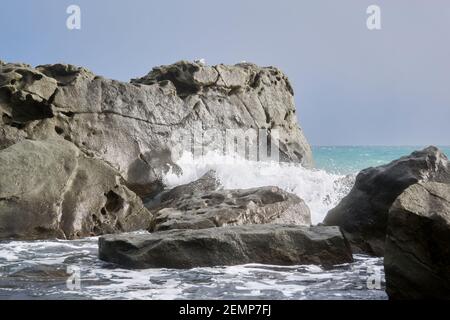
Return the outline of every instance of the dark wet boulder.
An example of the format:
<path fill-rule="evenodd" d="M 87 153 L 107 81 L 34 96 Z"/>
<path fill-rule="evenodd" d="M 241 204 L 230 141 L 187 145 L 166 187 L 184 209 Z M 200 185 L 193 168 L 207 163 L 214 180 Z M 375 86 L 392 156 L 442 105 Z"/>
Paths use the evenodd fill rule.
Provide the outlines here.
<path fill-rule="evenodd" d="M 187 268 L 254 263 L 285 265 L 307 264 L 332 265 L 352 262 L 352 256 L 350 248 L 338 227 L 313 227 L 269 224 L 261 225 L 222 227 L 197 230 L 175 230 L 145 234 L 127 234 L 106 236 L 99 238 L 99 256 L 102 260 L 114 263 L 126 268 Z"/>
<path fill-rule="evenodd" d="M 390 299 L 450 299 L 450 185 L 432 182 L 413 184 L 399 196 L 391 207 L 389 214 L 384 260 L 386 280 L 386 289 Z"/>
<path fill-rule="evenodd" d="M 447 157 L 437 148 L 432 146 L 420 151 L 416 151 L 409 155 L 382 166 L 362 170 L 357 176 L 355 184 L 350 193 L 333 209 L 326 216 L 323 224 L 340 226 L 344 233 L 351 243 L 355 253 L 361 252 L 380 256 L 384 255 L 384 247 L 389 209 L 396 198 L 408 187 L 418 182 L 432 181 L 450 183 L 450 167 Z"/>

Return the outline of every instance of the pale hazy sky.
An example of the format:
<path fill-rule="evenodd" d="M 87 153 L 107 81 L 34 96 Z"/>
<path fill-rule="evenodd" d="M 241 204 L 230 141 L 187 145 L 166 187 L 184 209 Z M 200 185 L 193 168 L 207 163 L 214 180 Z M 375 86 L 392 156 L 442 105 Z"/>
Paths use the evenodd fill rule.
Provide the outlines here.
<path fill-rule="evenodd" d="M 204 58 L 210 64 L 222 63 L 233 64 L 243 60 L 263 65 L 273 65 L 282 69 L 289 77 L 294 87 L 299 118 L 308 138 L 313 145 L 450 145 L 450 0 L 311 0 L 307 1 L 293 0 L 166 0 L 162 1 L 136 0 L 121 1 L 103 0 L 13 0 L 2 1 L 0 15 L 0 59 L 12 62 L 26 62 L 33 65 L 60 62 L 82 65 L 103 76 L 125 81 L 146 74 L 153 66 L 172 63 L 178 60 Z M 382 30 L 370 32 L 366 27 L 366 8 L 374 3 L 381 7 Z M 67 30 L 66 25 L 66 9 L 71 3 L 81 6 L 81 30 Z"/>

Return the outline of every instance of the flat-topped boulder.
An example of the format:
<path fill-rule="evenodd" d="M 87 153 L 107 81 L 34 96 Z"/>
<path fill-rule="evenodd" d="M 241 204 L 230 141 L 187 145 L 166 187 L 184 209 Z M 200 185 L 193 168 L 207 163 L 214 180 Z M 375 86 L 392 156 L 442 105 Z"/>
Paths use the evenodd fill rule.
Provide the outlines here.
<path fill-rule="evenodd" d="M 349 245 L 340 231 L 338 227 L 313 227 L 286 225 L 267 224 L 261 225 L 234 226 L 196 230 L 175 230 L 145 234 L 127 234 L 103 236 L 99 238 L 99 256 L 101 260 L 114 263 L 126 268 L 187 268 L 254 263 L 284 265 L 317 264 L 326 266 L 352 262 L 352 254 Z"/>
<path fill-rule="evenodd" d="M 413 184 L 397 198 L 391 208 L 389 214 L 384 262 L 386 279 L 386 289 L 390 299 L 450 299 L 450 185 L 433 182 Z"/>
<path fill-rule="evenodd" d="M 354 252 L 382 256 L 384 251 L 387 224 L 389 211 L 396 198 L 406 189 L 414 183 L 432 181 L 437 182 L 450 183 L 450 166 L 447 157 L 437 148 L 432 146 L 420 151 L 416 151 L 409 155 L 382 166 L 364 169 L 357 175 L 355 184 L 350 192 L 334 209 L 330 210 L 323 222 L 327 225 L 336 225 L 340 227 L 353 246 Z"/>

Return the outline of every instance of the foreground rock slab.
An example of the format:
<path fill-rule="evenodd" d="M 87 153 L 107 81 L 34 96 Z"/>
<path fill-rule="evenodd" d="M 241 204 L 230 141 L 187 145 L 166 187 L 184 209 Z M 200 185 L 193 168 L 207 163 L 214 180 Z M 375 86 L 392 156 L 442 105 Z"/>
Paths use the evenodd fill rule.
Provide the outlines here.
<path fill-rule="evenodd" d="M 158 231 L 176 229 L 200 229 L 233 225 L 258 224 L 271 223 L 284 224 L 311 225 L 311 216 L 309 208 L 303 200 L 297 196 L 274 186 L 245 189 L 219 190 L 221 184 L 217 180 L 214 172 L 210 171 L 199 179 L 188 184 L 179 186 L 162 195 L 162 202 L 156 209 L 152 210 L 154 217 L 150 231 Z"/>
<path fill-rule="evenodd" d="M 323 224 L 340 226 L 352 245 L 354 252 L 380 256 L 384 255 L 384 247 L 389 209 L 396 198 L 408 187 L 418 182 L 432 181 L 450 183 L 450 167 L 447 157 L 437 148 L 432 146 L 420 151 L 416 151 L 409 155 L 382 166 L 362 170 L 358 175 L 354 186 L 350 193 L 333 209 L 326 216 Z"/>
<path fill-rule="evenodd" d="M 112 233 L 139 230 L 149 226 L 152 216 L 143 205 L 141 199 L 124 185 L 120 173 L 102 161 L 83 153 L 71 143 L 63 140 L 32 141 L 26 140 L 0 151 L 0 239 L 40 239 L 53 238 L 70 239 Z"/>
<path fill-rule="evenodd" d="M 389 213 L 384 264 L 385 269 L 387 293 L 391 299 L 450 299 L 450 185 L 430 182 L 417 184 L 410 187 L 400 195 L 394 203 Z"/>
<path fill-rule="evenodd" d="M 352 262 L 352 254 L 349 246 L 338 227 L 314 227 L 266 224 L 264 225 L 239 226 L 203 229 L 199 230 L 176 230 L 146 234 L 128 234 L 103 236 L 99 240 L 99 256 L 102 260 L 114 263 L 126 268 L 187 268 L 254 263 L 284 265 L 309 264 L 332 265 Z"/>

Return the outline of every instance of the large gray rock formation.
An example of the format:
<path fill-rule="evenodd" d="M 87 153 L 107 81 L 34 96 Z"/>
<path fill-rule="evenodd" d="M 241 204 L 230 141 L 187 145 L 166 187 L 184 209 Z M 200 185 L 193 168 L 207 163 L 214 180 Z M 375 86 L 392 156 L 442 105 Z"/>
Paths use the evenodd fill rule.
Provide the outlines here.
<path fill-rule="evenodd" d="M 0 150 L 24 139 L 43 140 L 51 137 L 70 141 L 85 153 L 92 154 L 108 163 L 121 173 L 128 187 L 141 196 L 152 196 L 162 189 L 161 176 L 172 166 L 173 162 L 183 149 L 191 150 L 191 146 L 180 143 L 180 136 L 186 138 L 186 132 L 192 136 L 193 141 L 202 140 L 201 152 L 223 148 L 223 132 L 228 129 L 265 129 L 268 139 L 279 151 L 282 160 L 299 162 L 309 167 L 312 163 L 311 150 L 296 120 L 293 92 L 286 76 L 274 67 L 263 68 L 248 63 L 231 66 L 206 66 L 201 64 L 182 61 L 169 66 L 156 67 L 145 77 L 126 83 L 102 78 L 83 68 L 60 64 L 39 66 L 35 68 L 22 64 L 0 64 Z M 221 133 L 217 136 L 205 134 L 217 128 Z M 278 137 L 272 133 L 278 131 Z"/>
<path fill-rule="evenodd" d="M 146 234 L 129 234 L 105 236 L 99 239 L 99 256 L 102 260 L 115 263 L 127 268 L 186 268 L 253 263 L 274 264 L 280 265 L 313 264 L 331 265 L 352 262 L 352 256 L 350 248 L 338 227 L 313 227 L 267 224 L 265 225 L 222 227 L 197 230 L 176 230 Z"/>
<path fill-rule="evenodd" d="M 384 262 L 386 279 L 386 289 L 390 299 L 450 299 L 450 185 L 431 182 L 412 185 L 399 196 L 391 207 L 389 214 Z"/>
<path fill-rule="evenodd" d="M 143 204 L 140 198 L 126 187 L 120 173 L 103 161 L 86 155 L 71 143 L 63 140 L 32 141 L 25 140 L 0 151 L 0 239 L 32 239 L 57 238 L 68 239 L 112 233 L 132 231 L 148 227 L 152 217 Z"/>
<path fill-rule="evenodd" d="M 150 231 L 158 231 L 174 229 L 199 229 L 232 225 L 275 223 L 282 224 L 311 225 L 311 215 L 309 209 L 303 200 L 294 194 L 288 193 L 277 187 L 271 186 L 258 188 L 222 190 L 212 170 L 199 179 L 188 184 L 179 186 L 162 195 L 161 198 L 162 202 L 154 206 L 148 206 L 155 216 Z"/>
<path fill-rule="evenodd" d="M 379 167 L 362 170 L 357 176 L 355 184 L 351 191 L 337 206 L 328 213 L 324 221 L 325 225 L 333 225 L 340 226 L 344 233 L 351 243 L 355 252 L 362 252 L 374 255 L 383 255 L 389 209 L 396 198 L 407 188 L 413 184 L 423 181 L 450 182 L 450 166 L 447 158 L 437 147 L 429 147 L 421 151 L 415 151 L 411 155 L 403 157 L 388 164 Z"/>

